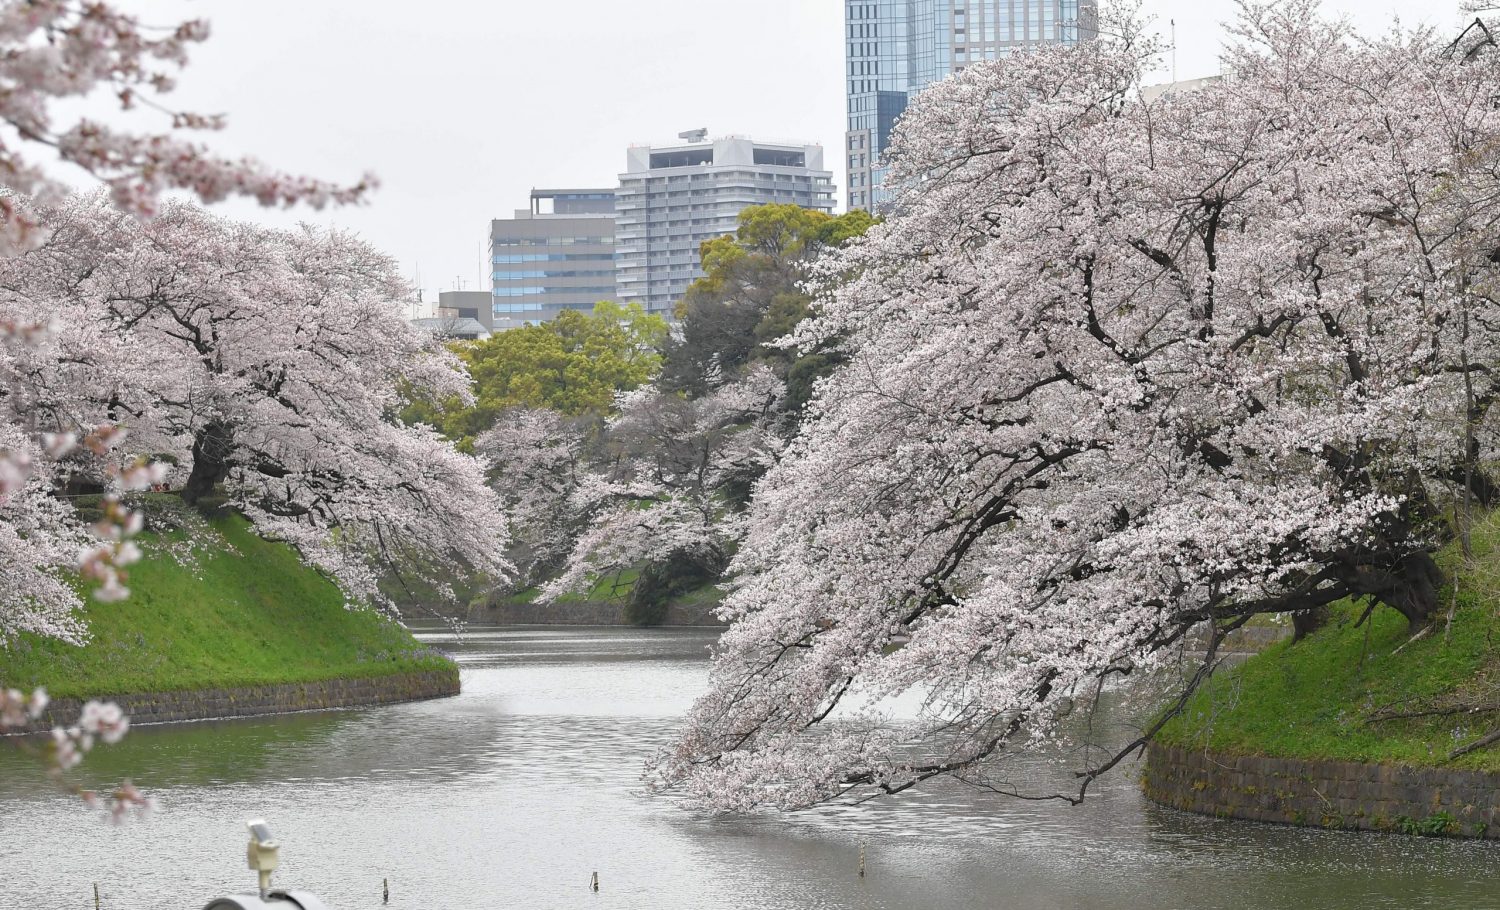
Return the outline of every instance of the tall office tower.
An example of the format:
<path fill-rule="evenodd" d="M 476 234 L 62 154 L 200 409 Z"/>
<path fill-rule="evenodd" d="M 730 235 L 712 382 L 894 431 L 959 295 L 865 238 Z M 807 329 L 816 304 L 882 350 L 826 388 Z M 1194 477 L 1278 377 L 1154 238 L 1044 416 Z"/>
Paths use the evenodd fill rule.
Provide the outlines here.
<path fill-rule="evenodd" d="M 1072 43 L 1092 37 L 1098 0 L 846 0 L 846 71 L 848 108 L 846 201 L 849 209 L 876 209 L 884 199 L 882 158 L 890 143 L 892 127 L 916 92 L 972 63 L 1002 57 L 1014 51 L 1051 43 Z"/>
<path fill-rule="evenodd" d="M 669 313 L 691 282 L 702 275 L 699 254 L 701 242 L 736 231 L 740 212 L 750 206 L 771 203 L 788 203 L 825 212 L 833 211 L 832 173 L 823 170 L 823 149 L 818 145 L 765 142 L 739 137 L 708 139 L 706 130 L 694 130 L 679 135 L 682 142 L 670 145 L 631 147 L 627 154 L 627 166 L 616 194 L 617 287 L 620 302 L 640 302 L 646 310 Z"/>
<path fill-rule="evenodd" d="M 513 218 L 492 220 L 490 238 L 494 324 L 496 330 L 547 320 L 568 309 L 591 309 L 599 300 L 615 299 L 615 193 L 614 189 L 533 189 L 530 210 L 517 210 Z"/>

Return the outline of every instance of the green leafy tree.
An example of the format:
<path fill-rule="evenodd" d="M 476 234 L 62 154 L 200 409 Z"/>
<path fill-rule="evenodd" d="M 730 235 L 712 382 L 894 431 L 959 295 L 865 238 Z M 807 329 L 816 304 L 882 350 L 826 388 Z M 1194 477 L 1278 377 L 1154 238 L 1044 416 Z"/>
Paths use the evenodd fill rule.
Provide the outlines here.
<path fill-rule="evenodd" d="M 810 395 L 813 382 L 838 363 L 832 355 L 821 351 L 800 352 L 771 346 L 811 312 L 811 300 L 800 288 L 810 265 L 821 253 L 865 232 L 875 221 L 867 212 L 857 211 L 836 217 L 790 204 L 771 204 L 743 210 L 737 232 L 703 243 L 701 257 L 704 276 L 691 285 L 675 311 L 682 326 L 679 335 L 667 344 L 661 384 L 667 389 L 696 397 L 735 379 L 750 362 L 765 362 L 787 381 L 791 405 L 800 409 Z"/>
<path fill-rule="evenodd" d="M 511 408 L 546 408 L 571 416 L 601 415 L 610 409 L 616 392 L 635 389 L 651 381 L 658 371 L 669 327 L 662 317 L 646 313 L 639 305 L 599 302 L 591 312 L 565 311 L 552 321 L 499 332 L 484 341 L 457 344 L 454 349 L 468 369 L 474 385 L 475 404 L 466 407 L 454 402 L 420 402 L 407 411 L 407 419 L 431 424 L 468 447 L 479 433 L 493 426 L 499 414 Z"/>

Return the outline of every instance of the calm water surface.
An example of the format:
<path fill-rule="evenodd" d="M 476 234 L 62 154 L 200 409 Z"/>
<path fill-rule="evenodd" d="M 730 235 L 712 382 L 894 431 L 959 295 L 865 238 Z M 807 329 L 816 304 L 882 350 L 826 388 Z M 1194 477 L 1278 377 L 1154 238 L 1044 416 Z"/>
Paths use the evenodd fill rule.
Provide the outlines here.
<path fill-rule="evenodd" d="M 41 786 L 31 768 L 0 749 L 0 908 L 89 908 L 98 881 L 105 908 L 201 908 L 213 895 L 247 891 L 243 819 L 264 815 L 283 844 L 279 885 L 313 890 L 336 910 L 380 907 L 381 879 L 390 878 L 392 907 L 440 910 L 550 908 L 692 910 L 699 908 L 897 908 L 1031 910 L 1171 910 L 1175 908 L 1500 908 L 1500 850 L 1495 845 L 1288 829 L 1182 815 L 1146 804 L 1128 773 L 1115 776 L 1081 808 L 1020 802 L 957 788 L 811 813 L 732 819 L 699 816 L 639 793 L 640 762 L 670 737 L 675 722 L 704 684 L 707 632 L 472 627 L 462 641 L 433 625 L 418 635 L 454 653 L 464 671 L 461 697 L 409 705 L 233 722 L 142 728 L 83 765 L 91 781 L 129 776 L 158 796 L 162 811 L 145 822 L 114 828 Z M 868 876 L 857 877 L 859 844 L 866 843 Z M 596 869 L 603 887 L 596 895 L 586 885 Z"/>

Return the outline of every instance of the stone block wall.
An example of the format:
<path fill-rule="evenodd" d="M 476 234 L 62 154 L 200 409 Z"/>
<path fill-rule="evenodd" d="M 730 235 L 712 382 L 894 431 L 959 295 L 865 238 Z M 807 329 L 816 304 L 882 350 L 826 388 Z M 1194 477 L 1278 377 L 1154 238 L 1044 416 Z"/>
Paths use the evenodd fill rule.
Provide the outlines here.
<path fill-rule="evenodd" d="M 333 679 L 315 682 L 185 691 L 131 694 L 106 697 L 123 707 L 133 725 L 224 718 L 235 718 L 406 702 L 459 694 L 459 672 L 456 666 L 443 669 L 359 678 Z M 82 703 L 80 699 L 63 698 L 54 700 L 34 729 L 42 730 L 69 725 L 77 719 Z"/>
<path fill-rule="evenodd" d="M 1433 768 L 1221 754 L 1151 743 L 1142 782 L 1146 797 L 1164 806 L 1202 814 L 1283 824 L 1500 840 L 1500 773 Z"/>
<path fill-rule="evenodd" d="M 523 603 L 503 601 L 470 611 L 464 618 L 473 621 L 485 621 L 508 625 L 556 625 L 627 626 L 624 601 L 572 601 L 549 604 Z M 662 626 L 725 627 L 714 614 L 715 604 L 697 604 L 669 603 Z"/>

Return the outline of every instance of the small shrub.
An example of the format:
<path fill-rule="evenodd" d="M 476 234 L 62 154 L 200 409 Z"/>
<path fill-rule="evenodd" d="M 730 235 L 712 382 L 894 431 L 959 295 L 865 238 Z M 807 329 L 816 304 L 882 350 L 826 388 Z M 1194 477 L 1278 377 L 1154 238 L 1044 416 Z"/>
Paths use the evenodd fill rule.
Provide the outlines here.
<path fill-rule="evenodd" d="M 1457 819 L 1449 813 L 1441 811 L 1419 821 L 1405 815 L 1397 817 L 1395 826 L 1401 833 L 1419 836 L 1440 837 L 1452 834 L 1459 830 Z"/>

